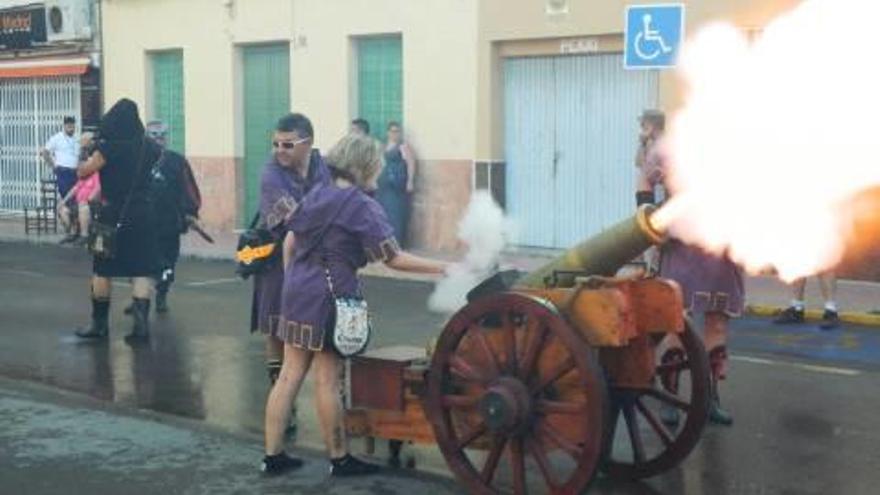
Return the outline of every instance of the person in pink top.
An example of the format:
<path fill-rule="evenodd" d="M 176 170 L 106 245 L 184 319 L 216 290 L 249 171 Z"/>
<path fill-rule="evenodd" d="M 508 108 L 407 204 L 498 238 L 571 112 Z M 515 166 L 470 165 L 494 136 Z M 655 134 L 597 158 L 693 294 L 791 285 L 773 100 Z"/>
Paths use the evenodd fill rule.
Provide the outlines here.
<path fill-rule="evenodd" d="M 79 179 L 62 201 L 62 206 L 61 219 L 68 218 L 67 205 L 71 199 L 75 200 L 77 207 L 77 213 L 81 235 L 76 238 L 73 242 L 78 245 L 84 245 L 87 241 L 91 215 L 90 204 L 100 201 L 101 186 L 98 174 L 93 174 L 87 177 Z M 83 148 L 89 148 L 91 145 L 92 135 L 86 132 L 81 139 Z"/>

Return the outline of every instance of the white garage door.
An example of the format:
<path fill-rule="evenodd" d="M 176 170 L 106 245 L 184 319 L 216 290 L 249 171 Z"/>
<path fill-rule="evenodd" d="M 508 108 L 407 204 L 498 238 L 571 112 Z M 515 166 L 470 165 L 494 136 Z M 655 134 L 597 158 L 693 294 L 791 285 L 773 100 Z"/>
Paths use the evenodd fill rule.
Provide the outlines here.
<path fill-rule="evenodd" d="M 637 118 L 645 108 L 653 108 L 657 105 L 658 79 L 655 71 L 624 71 L 620 53 L 587 56 L 522 58 L 507 59 L 504 64 L 505 112 L 505 157 L 507 164 L 507 202 L 510 216 L 518 223 L 519 232 L 518 245 L 565 249 L 634 213 L 635 153 L 638 129 Z"/>

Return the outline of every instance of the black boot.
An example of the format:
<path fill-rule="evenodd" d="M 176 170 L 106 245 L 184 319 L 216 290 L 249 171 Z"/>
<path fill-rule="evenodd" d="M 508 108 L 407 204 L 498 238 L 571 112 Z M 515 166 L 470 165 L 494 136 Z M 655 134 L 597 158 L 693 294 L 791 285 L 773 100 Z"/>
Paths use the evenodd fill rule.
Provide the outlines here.
<path fill-rule="evenodd" d="M 730 412 L 724 410 L 721 406 L 719 391 L 719 382 L 725 378 L 723 370 L 727 355 L 726 347 L 722 345 L 714 348 L 709 352 L 709 359 L 712 377 L 710 395 L 709 417 L 708 419 L 710 423 L 725 426 L 731 426 L 733 423 L 733 418 Z"/>
<path fill-rule="evenodd" d="M 110 300 L 105 298 L 92 298 L 92 318 L 91 325 L 87 329 L 80 328 L 75 331 L 75 335 L 82 339 L 106 339 L 109 332 L 109 312 Z"/>
<path fill-rule="evenodd" d="M 133 298 L 133 309 L 134 325 L 131 333 L 125 337 L 125 341 L 130 344 L 144 342 L 149 339 L 149 319 L 150 299 Z"/>
<path fill-rule="evenodd" d="M 156 294 L 156 312 L 161 314 L 168 313 L 167 296 L 168 292 L 165 290 L 159 290 Z"/>

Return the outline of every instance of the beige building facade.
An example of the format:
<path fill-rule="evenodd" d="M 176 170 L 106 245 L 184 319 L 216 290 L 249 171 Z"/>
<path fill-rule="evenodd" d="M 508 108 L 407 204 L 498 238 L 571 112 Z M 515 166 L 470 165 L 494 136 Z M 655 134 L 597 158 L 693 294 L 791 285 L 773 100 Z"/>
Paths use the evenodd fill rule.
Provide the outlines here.
<path fill-rule="evenodd" d="M 290 110 L 306 113 L 314 121 L 317 147 L 326 149 L 347 131 L 349 121 L 360 114 L 364 89 L 358 78 L 370 76 L 359 59 L 364 53 L 362 39 L 397 39 L 400 65 L 399 116 L 419 160 L 409 241 L 413 247 L 437 251 L 456 249 L 455 228 L 474 187 L 489 187 L 513 216 L 522 215 L 521 230 L 553 230 L 534 238 L 524 235 L 519 244 L 540 247 L 561 247 L 597 229 L 632 206 L 632 194 L 627 191 L 633 154 L 638 110 L 648 105 L 673 110 L 681 102 L 681 86 L 673 71 L 624 71 L 622 61 L 625 1 L 618 0 L 164 0 L 104 0 L 103 15 L 105 106 L 124 96 L 139 102 L 145 119 L 166 111 L 157 99 L 170 93 L 159 76 L 163 54 L 171 54 L 179 67 L 178 93 L 181 147 L 195 168 L 205 199 L 204 220 L 212 230 L 224 232 L 242 225 L 251 213 L 256 163 L 249 155 L 270 154 L 269 134 L 253 136 L 251 107 L 260 103 L 252 88 L 253 53 L 261 47 L 281 47 L 287 86 L 273 91 L 286 106 L 270 112 L 275 118 Z M 685 2 L 687 34 L 710 22 L 725 19 L 746 30 L 759 30 L 776 15 L 800 3 L 796 0 L 702 0 Z M 597 202 L 617 205 L 602 216 L 581 214 L 596 209 Z M 578 182 L 599 182 L 602 190 L 580 194 Z M 589 171 L 591 161 L 609 161 L 616 169 Z M 371 122 L 378 136 L 386 122 Z M 556 219 L 543 222 L 541 215 L 554 213 Z M 574 200 L 579 195 L 594 199 L 585 203 Z M 555 183 L 541 181 L 559 174 Z"/>

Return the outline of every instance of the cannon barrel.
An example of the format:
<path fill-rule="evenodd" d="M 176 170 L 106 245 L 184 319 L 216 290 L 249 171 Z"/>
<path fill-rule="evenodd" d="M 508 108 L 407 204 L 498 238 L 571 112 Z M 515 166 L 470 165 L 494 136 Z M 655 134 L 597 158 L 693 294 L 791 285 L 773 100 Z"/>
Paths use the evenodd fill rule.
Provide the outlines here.
<path fill-rule="evenodd" d="M 567 250 L 557 258 L 518 279 L 514 286 L 530 288 L 567 287 L 574 286 L 576 275 L 589 275 L 612 276 L 627 263 L 653 245 L 660 244 L 664 241 L 664 234 L 650 223 L 650 216 L 657 208 L 652 205 L 642 205 L 634 216 L 624 220 L 595 236 Z"/>

